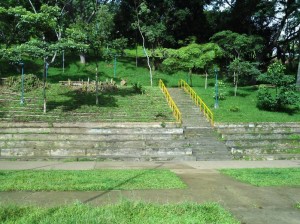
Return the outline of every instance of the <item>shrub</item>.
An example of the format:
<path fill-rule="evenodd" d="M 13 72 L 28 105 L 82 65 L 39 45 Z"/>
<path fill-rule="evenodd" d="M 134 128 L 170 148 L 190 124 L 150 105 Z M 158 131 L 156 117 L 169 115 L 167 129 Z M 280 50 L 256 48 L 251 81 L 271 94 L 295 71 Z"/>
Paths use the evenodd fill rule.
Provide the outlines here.
<path fill-rule="evenodd" d="M 232 112 L 240 112 L 240 108 L 237 106 L 232 106 L 232 108 L 231 106 L 229 110 Z"/>
<path fill-rule="evenodd" d="M 265 86 L 260 87 L 258 92 L 257 103 L 257 107 L 261 109 L 273 111 L 279 111 L 283 109 L 288 106 L 294 106 L 298 103 L 299 99 L 296 93 L 296 86 L 292 83 L 294 82 L 294 78 L 285 74 L 285 66 L 279 62 L 275 62 L 268 67 L 268 72 L 259 76 L 259 80 L 264 82 L 269 83 L 273 86 L 275 90 L 273 94 L 271 93 L 270 89 Z"/>
<path fill-rule="evenodd" d="M 134 93 L 139 94 L 143 94 L 145 91 L 140 83 L 136 83 L 132 84 L 132 89 Z"/>
<path fill-rule="evenodd" d="M 43 84 L 42 83 L 36 75 L 31 74 L 27 74 L 25 75 L 24 76 L 24 92 L 28 92 L 33 90 L 34 89 L 38 89 L 36 88 L 42 87 Z M 22 87 L 22 78 L 21 76 L 15 77 L 16 76 L 12 76 L 7 78 L 6 84 L 14 91 L 21 91 Z"/>
<path fill-rule="evenodd" d="M 223 81 L 218 81 L 218 99 L 221 100 L 225 100 L 227 96 L 226 85 Z M 214 87 L 214 92 L 213 97 L 215 100 L 216 96 L 215 89 Z"/>

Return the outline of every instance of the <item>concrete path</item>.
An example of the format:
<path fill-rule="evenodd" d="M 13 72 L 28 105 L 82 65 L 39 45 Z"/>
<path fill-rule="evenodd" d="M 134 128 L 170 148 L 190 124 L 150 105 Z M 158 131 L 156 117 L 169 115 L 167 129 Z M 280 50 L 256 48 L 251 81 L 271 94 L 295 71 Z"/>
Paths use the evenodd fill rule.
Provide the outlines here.
<path fill-rule="evenodd" d="M 139 190 L 121 191 L 117 190 L 109 191 L 85 192 L 0 192 L 0 203 L 5 204 L 12 203 L 24 205 L 29 204 L 44 206 L 52 206 L 70 203 L 77 201 L 94 205 L 99 205 L 119 202 L 122 198 L 161 203 L 177 203 L 187 201 L 192 201 L 200 203 L 210 201 L 218 202 L 233 213 L 243 224 L 268 224 L 299 224 L 300 216 L 300 210 L 293 206 L 300 201 L 300 187 L 255 187 L 247 184 L 241 183 L 229 177 L 220 174 L 217 169 L 224 168 L 233 168 L 296 167 L 300 168 L 300 161 L 209 161 L 187 162 L 76 162 L 38 161 L 32 162 L 18 161 L 14 162 L 6 161 L 0 161 L 0 170 L 52 169 L 67 170 L 113 169 L 138 169 L 142 168 L 153 169 L 170 169 L 174 172 L 188 185 L 188 189 L 178 190 Z"/>

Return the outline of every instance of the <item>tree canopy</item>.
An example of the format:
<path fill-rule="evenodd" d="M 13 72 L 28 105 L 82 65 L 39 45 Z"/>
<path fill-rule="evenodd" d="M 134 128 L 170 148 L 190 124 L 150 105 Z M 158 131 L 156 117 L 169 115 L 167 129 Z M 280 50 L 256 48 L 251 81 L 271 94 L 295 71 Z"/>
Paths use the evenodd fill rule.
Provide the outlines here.
<path fill-rule="evenodd" d="M 181 0 L 59 0 L 52 1 L 43 0 L 8 0 L 0 2 L 0 56 L 3 60 L 18 61 L 25 57 L 44 57 L 48 63 L 54 62 L 56 56 L 64 51 L 75 52 L 80 56 L 84 64 L 86 54 L 98 54 L 102 57 L 101 49 L 106 46 L 111 47 L 126 43 L 130 46 L 142 45 L 142 32 L 146 47 L 154 52 L 158 48 L 162 49 L 166 48 L 181 51 L 190 44 L 192 39 L 197 44 L 209 44 L 214 43 L 219 45 L 223 51 L 223 56 L 227 61 L 221 66 L 226 67 L 237 58 L 242 61 L 258 64 L 260 69 L 266 70 L 271 61 L 276 58 L 287 64 L 287 68 L 296 72 L 299 66 L 300 44 L 300 1 L 292 0 L 194 0 L 187 1 Z M 184 65 L 193 69 L 197 67 L 193 62 L 189 61 Z M 136 26 L 136 17 L 138 13 L 140 32 Z M 118 50 L 123 48 L 119 45 Z"/>

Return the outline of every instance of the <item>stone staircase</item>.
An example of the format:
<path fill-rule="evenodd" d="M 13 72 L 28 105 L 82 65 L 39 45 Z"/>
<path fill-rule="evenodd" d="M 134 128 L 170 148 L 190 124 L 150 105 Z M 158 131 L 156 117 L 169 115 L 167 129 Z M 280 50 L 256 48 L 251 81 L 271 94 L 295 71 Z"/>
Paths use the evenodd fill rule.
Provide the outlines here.
<path fill-rule="evenodd" d="M 300 125 L 299 121 L 294 123 L 260 123 L 238 124 L 217 124 L 217 129 L 226 145 L 231 151 L 235 159 L 260 160 L 265 160 L 300 159 Z"/>
<path fill-rule="evenodd" d="M 107 121 L 97 122 L 69 122 L 65 121 L 43 122 L 20 122 L 12 121 L 5 116 L 0 119 L 0 159 L 20 159 L 25 160 L 48 159 L 72 159 L 123 160 L 146 161 L 195 160 L 220 160 L 241 159 L 255 160 L 262 159 L 300 159 L 300 123 L 264 123 L 242 124 L 215 124 L 215 128 L 211 127 L 209 123 L 185 92 L 178 88 L 168 88 L 169 92 L 182 113 L 183 124 L 180 128 L 176 123 L 164 122 L 141 123 L 126 121 L 116 122 L 115 117 L 112 118 L 114 122 Z M 10 111 L 4 113 L 8 115 Z"/>
<path fill-rule="evenodd" d="M 187 144 L 186 140 L 183 134 L 183 129 L 175 126 L 175 124 L 166 124 L 166 127 L 162 127 L 160 123 L 55 123 L 51 124 L 45 123 L 10 123 L 0 122 L 0 159 L 21 159 L 25 160 L 48 159 L 80 159 L 85 158 L 103 160 L 107 159 L 112 160 L 158 161 L 179 160 L 195 160 L 192 150 Z"/>
<path fill-rule="evenodd" d="M 179 89 L 170 89 L 171 93 L 183 114 L 183 123 L 181 128 L 175 123 L 165 123 L 157 122 L 151 123 L 119 122 L 51 122 L 47 123 L 39 122 L 12 122 L 3 120 L 0 123 L 0 159 L 20 159 L 25 160 L 48 159 L 77 159 L 118 160 L 151 161 L 188 160 L 227 160 L 232 158 L 224 144 L 218 140 L 217 134 L 206 120 L 201 114 L 198 108 L 193 105 L 188 95 Z"/>
<path fill-rule="evenodd" d="M 183 122 L 182 124 L 184 132 L 184 135 L 187 141 L 187 144 L 192 148 L 192 152 L 196 159 L 197 160 L 228 160 L 232 159 L 231 153 L 225 145 L 219 138 L 217 132 L 212 128 L 210 124 L 203 115 L 200 110 L 199 107 L 195 106 L 191 98 L 182 89 L 176 88 L 169 88 L 168 90 L 171 96 L 177 105 L 182 114 L 182 118 Z"/>

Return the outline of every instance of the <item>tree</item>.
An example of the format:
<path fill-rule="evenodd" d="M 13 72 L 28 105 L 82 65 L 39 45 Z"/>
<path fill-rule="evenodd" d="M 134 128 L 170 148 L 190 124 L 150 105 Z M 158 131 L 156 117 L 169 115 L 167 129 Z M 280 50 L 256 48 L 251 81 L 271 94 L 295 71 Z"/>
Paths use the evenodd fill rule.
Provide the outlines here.
<path fill-rule="evenodd" d="M 205 89 L 207 89 L 208 79 L 208 70 L 211 70 L 215 68 L 216 67 L 216 63 L 215 65 L 217 59 L 222 57 L 224 53 L 222 49 L 216 44 L 212 43 L 209 43 L 201 45 L 202 51 L 202 53 L 199 59 L 203 61 L 204 65 L 203 70 L 204 68 L 205 74 Z"/>
<path fill-rule="evenodd" d="M 150 64 L 150 61 L 149 56 L 146 49 L 145 44 L 145 36 L 142 29 L 140 19 L 140 14 L 144 12 L 144 11 L 148 11 L 147 7 L 143 2 L 139 5 L 136 5 L 135 9 L 136 17 L 136 21 L 135 25 L 137 28 L 142 38 L 142 43 L 143 49 L 147 59 L 147 63 L 149 68 L 150 80 L 150 84 L 152 88 L 153 85 L 153 79 L 152 68 Z M 140 8 L 140 12 L 139 10 Z"/>
<path fill-rule="evenodd" d="M 96 81 L 96 105 L 100 104 L 99 103 L 98 94 L 99 90 L 98 85 L 98 80 L 99 62 L 101 53 L 103 49 L 107 44 L 109 40 L 110 34 L 112 30 L 113 26 L 113 16 L 110 12 L 108 7 L 104 5 L 100 5 L 99 8 L 95 14 L 95 18 L 92 23 L 88 26 L 88 40 L 90 48 L 94 51 L 94 54 L 96 58 L 96 71 L 95 75 Z"/>
<path fill-rule="evenodd" d="M 297 77 L 296 86 L 299 92 L 300 90 L 300 58 L 299 60 L 298 66 Z"/>
<path fill-rule="evenodd" d="M 257 60 L 257 55 L 261 52 L 262 48 L 262 45 L 263 41 L 261 37 L 252 35 L 241 34 L 237 33 L 227 30 L 216 33 L 210 39 L 213 43 L 217 43 L 224 51 L 228 61 L 238 58 L 245 60 L 253 61 Z"/>
<path fill-rule="evenodd" d="M 267 72 L 259 76 L 259 80 L 263 82 L 271 84 L 275 89 L 275 93 L 272 93 L 269 88 L 263 87 L 259 90 L 258 97 L 258 102 L 257 104 L 259 108 L 267 110 L 277 111 L 285 109 L 286 106 L 292 106 L 297 104 L 299 100 L 299 96 L 295 94 L 294 76 L 285 75 L 285 66 L 281 64 L 281 63 L 277 61 L 270 65 Z"/>
<path fill-rule="evenodd" d="M 7 8 L 9 9 L 0 8 L 0 14 L 11 17 L 15 20 L 16 27 L 20 32 L 24 32 L 25 34 L 22 39 L 14 40 L 9 38 L 5 45 L 5 49 L 1 51 L 3 57 L 7 59 L 16 63 L 17 61 L 21 62 L 24 56 L 32 58 L 43 58 L 44 63 L 43 86 L 44 109 L 44 113 L 46 113 L 46 82 L 47 70 L 50 63 L 54 62 L 56 55 L 59 50 L 60 46 L 60 42 L 52 40 L 50 33 L 55 31 L 57 27 L 57 23 L 60 9 L 56 6 L 42 5 L 40 6 L 39 13 L 33 5 L 30 0 L 31 5 L 34 12 L 32 12 L 20 6 Z"/>
<path fill-rule="evenodd" d="M 201 45 L 201 44 L 192 43 L 187 46 L 176 49 L 167 49 L 166 54 L 167 58 L 163 62 L 164 65 L 173 70 L 175 69 L 180 70 L 187 70 L 189 75 L 190 84 L 192 85 L 192 71 L 196 69 L 202 69 L 206 70 L 210 66 L 211 66 L 214 60 L 218 57 L 222 56 L 222 51 L 220 47 L 216 44 L 210 43 Z"/>
<path fill-rule="evenodd" d="M 243 61 L 238 58 L 237 58 L 233 60 L 228 67 L 228 70 L 230 74 L 233 74 L 234 84 L 235 88 L 234 93 L 235 96 L 237 96 L 237 93 L 238 85 L 240 81 L 241 78 L 243 82 L 246 82 L 252 80 L 256 78 L 261 74 L 259 70 L 257 69 L 257 65 L 258 64 L 247 61 Z"/>
<path fill-rule="evenodd" d="M 263 38 L 257 36 L 251 35 L 240 34 L 230 31 L 224 31 L 217 33 L 212 37 L 211 36 L 211 41 L 217 43 L 224 50 L 228 65 L 229 77 L 233 77 L 233 83 L 235 87 L 235 97 L 237 93 L 238 83 L 241 82 L 247 83 L 251 80 L 253 81 L 260 73 L 257 68 L 258 54 L 261 53 L 262 47 Z"/>
<path fill-rule="evenodd" d="M 210 6 L 214 9 L 209 12 L 211 27 L 216 27 L 215 31 L 227 29 L 239 33 L 243 33 L 249 35 L 258 35 L 264 38 L 264 44 L 262 47 L 263 56 L 262 60 L 267 63 L 272 59 L 276 57 L 284 63 L 288 57 L 292 62 L 295 57 L 295 50 L 297 45 L 299 45 L 300 23 L 300 1 L 296 0 L 271 0 L 273 1 L 267 0 L 212 0 Z"/>

